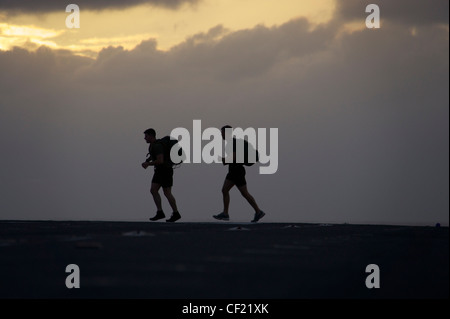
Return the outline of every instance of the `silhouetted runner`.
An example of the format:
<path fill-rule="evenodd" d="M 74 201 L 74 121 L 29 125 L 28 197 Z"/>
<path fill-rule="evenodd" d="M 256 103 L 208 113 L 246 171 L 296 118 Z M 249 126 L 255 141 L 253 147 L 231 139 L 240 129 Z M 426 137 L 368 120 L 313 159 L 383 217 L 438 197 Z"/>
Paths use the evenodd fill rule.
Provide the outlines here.
<path fill-rule="evenodd" d="M 149 220 L 156 221 L 165 218 L 165 215 L 162 208 L 162 202 L 159 190 L 162 186 L 165 195 L 173 211 L 172 216 L 165 222 L 174 222 L 180 219 L 181 215 L 179 214 L 175 198 L 173 195 L 171 190 L 173 185 L 173 169 L 171 164 L 168 159 L 164 158 L 164 152 L 163 145 L 156 138 L 156 133 L 154 129 L 150 128 L 144 132 L 144 137 L 147 143 L 149 143 L 149 158 L 141 165 L 145 169 L 149 166 L 154 166 L 154 174 L 152 180 L 150 191 L 152 195 L 157 208 L 156 215 Z"/>
<path fill-rule="evenodd" d="M 223 200 L 223 206 L 224 204 L 223 212 L 217 215 L 212 215 L 215 219 L 227 221 L 229 220 L 229 210 L 230 196 L 229 192 L 232 187 L 236 185 L 242 196 L 245 198 L 255 211 L 254 219 L 250 222 L 257 222 L 266 215 L 262 210 L 260 210 L 253 196 L 248 192 L 246 178 L 245 179 L 246 171 L 243 163 L 236 163 L 236 145 L 239 141 L 233 138 L 233 163 L 226 163 L 225 158 L 221 158 L 224 165 L 228 165 L 228 174 L 227 174 L 222 188 Z M 227 141 L 226 134 L 226 128 L 232 129 L 232 127 L 228 125 L 221 128 L 222 138 Z"/>

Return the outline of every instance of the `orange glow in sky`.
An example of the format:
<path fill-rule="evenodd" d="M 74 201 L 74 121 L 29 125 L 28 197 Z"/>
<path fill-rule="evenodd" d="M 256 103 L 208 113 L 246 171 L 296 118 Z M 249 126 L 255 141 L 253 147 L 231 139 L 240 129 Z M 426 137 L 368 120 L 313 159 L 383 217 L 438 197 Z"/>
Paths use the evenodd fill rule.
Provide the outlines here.
<path fill-rule="evenodd" d="M 121 46 L 127 49 L 132 49 L 142 41 L 149 39 L 156 39 L 160 50 L 167 50 L 189 37 L 199 33 L 205 32 L 214 27 L 220 25 L 227 30 L 232 31 L 252 28 L 258 25 L 264 25 L 268 27 L 279 25 L 296 18 L 305 17 L 314 25 L 326 22 L 331 19 L 335 7 L 334 0 L 313 0 L 309 1 L 285 0 L 205 0 L 193 5 L 185 5 L 175 10 L 146 5 L 142 5 L 120 10 L 87 11 L 80 8 L 80 29 L 70 29 L 66 27 L 65 20 L 70 13 L 66 12 L 63 6 L 60 12 L 42 14 L 24 14 L 2 17 L 0 25 L 0 49 L 8 50 L 15 46 L 24 47 L 31 49 L 44 45 L 57 49 L 67 49 L 81 54 L 94 56 L 103 48 L 109 46 Z"/>

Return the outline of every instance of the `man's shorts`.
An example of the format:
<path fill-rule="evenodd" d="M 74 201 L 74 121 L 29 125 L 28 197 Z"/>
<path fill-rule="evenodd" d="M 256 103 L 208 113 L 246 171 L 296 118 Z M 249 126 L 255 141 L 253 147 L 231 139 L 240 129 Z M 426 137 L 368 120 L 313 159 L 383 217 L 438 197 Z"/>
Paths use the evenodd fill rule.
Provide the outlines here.
<path fill-rule="evenodd" d="M 162 168 L 158 167 L 159 168 L 155 168 L 154 173 L 152 180 L 152 183 L 155 183 L 160 185 L 164 188 L 171 187 L 173 186 L 173 168 L 161 167 Z"/>
<path fill-rule="evenodd" d="M 246 174 L 245 167 L 242 165 L 229 164 L 229 171 L 226 177 L 226 179 L 232 181 L 238 188 L 247 184 L 246 181 L 245 176 Z"/>

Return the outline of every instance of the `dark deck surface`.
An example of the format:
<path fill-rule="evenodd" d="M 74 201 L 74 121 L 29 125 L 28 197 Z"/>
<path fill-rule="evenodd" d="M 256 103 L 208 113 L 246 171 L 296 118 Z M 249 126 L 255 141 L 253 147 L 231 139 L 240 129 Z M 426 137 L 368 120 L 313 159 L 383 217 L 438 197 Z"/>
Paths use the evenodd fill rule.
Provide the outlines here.
<path fill-rule="evenodd" d="M 59 298 L 176 299 L 291 299 L 449 299 L 449 227 L 430 227 L 358 225 L 281 224 L 269 223 L 250 224 L 218 223 L 83 222 L 79 221 L 51 222 L 24 222 L 0 221 L 0 298 L 28 299 Z M 80 270 L 80 288 L 67 289 L 65 282 L 67 277 L 66 266 L 70 264 L 77 264 Z M 380 270 L 380 288 L 367 289 L 365 282 L 367 277 L 366 266 L 370 264 L 377 264 Z"/>

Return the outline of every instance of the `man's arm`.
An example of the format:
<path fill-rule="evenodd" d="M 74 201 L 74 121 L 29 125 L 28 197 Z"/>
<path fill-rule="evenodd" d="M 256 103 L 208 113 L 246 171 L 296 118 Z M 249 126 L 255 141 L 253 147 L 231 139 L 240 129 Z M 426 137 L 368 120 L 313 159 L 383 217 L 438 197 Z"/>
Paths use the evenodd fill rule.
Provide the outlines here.
<path fill-rule="evenodd" d="M 152 160 L 142 163 L 142 167 L 145 169 L 149 166 L 151 166 L 160 165 L 164 163 L 164 155 L 162 154 L 158 154 L 156 160 Z"/>
<path fill-rule="evenodd" d="M 142 162 L 142 167 L 146 169 L 149 165 L 150 166 L 160 165 L 164 163 L 164 158 L 163 149 L 161 145 L 159 144 L 155 144 L 152 146 L 154 149 L 154 153 L 157 159 L 153 160 L 152 157 L 148 158 L 143 164 Z"/>

